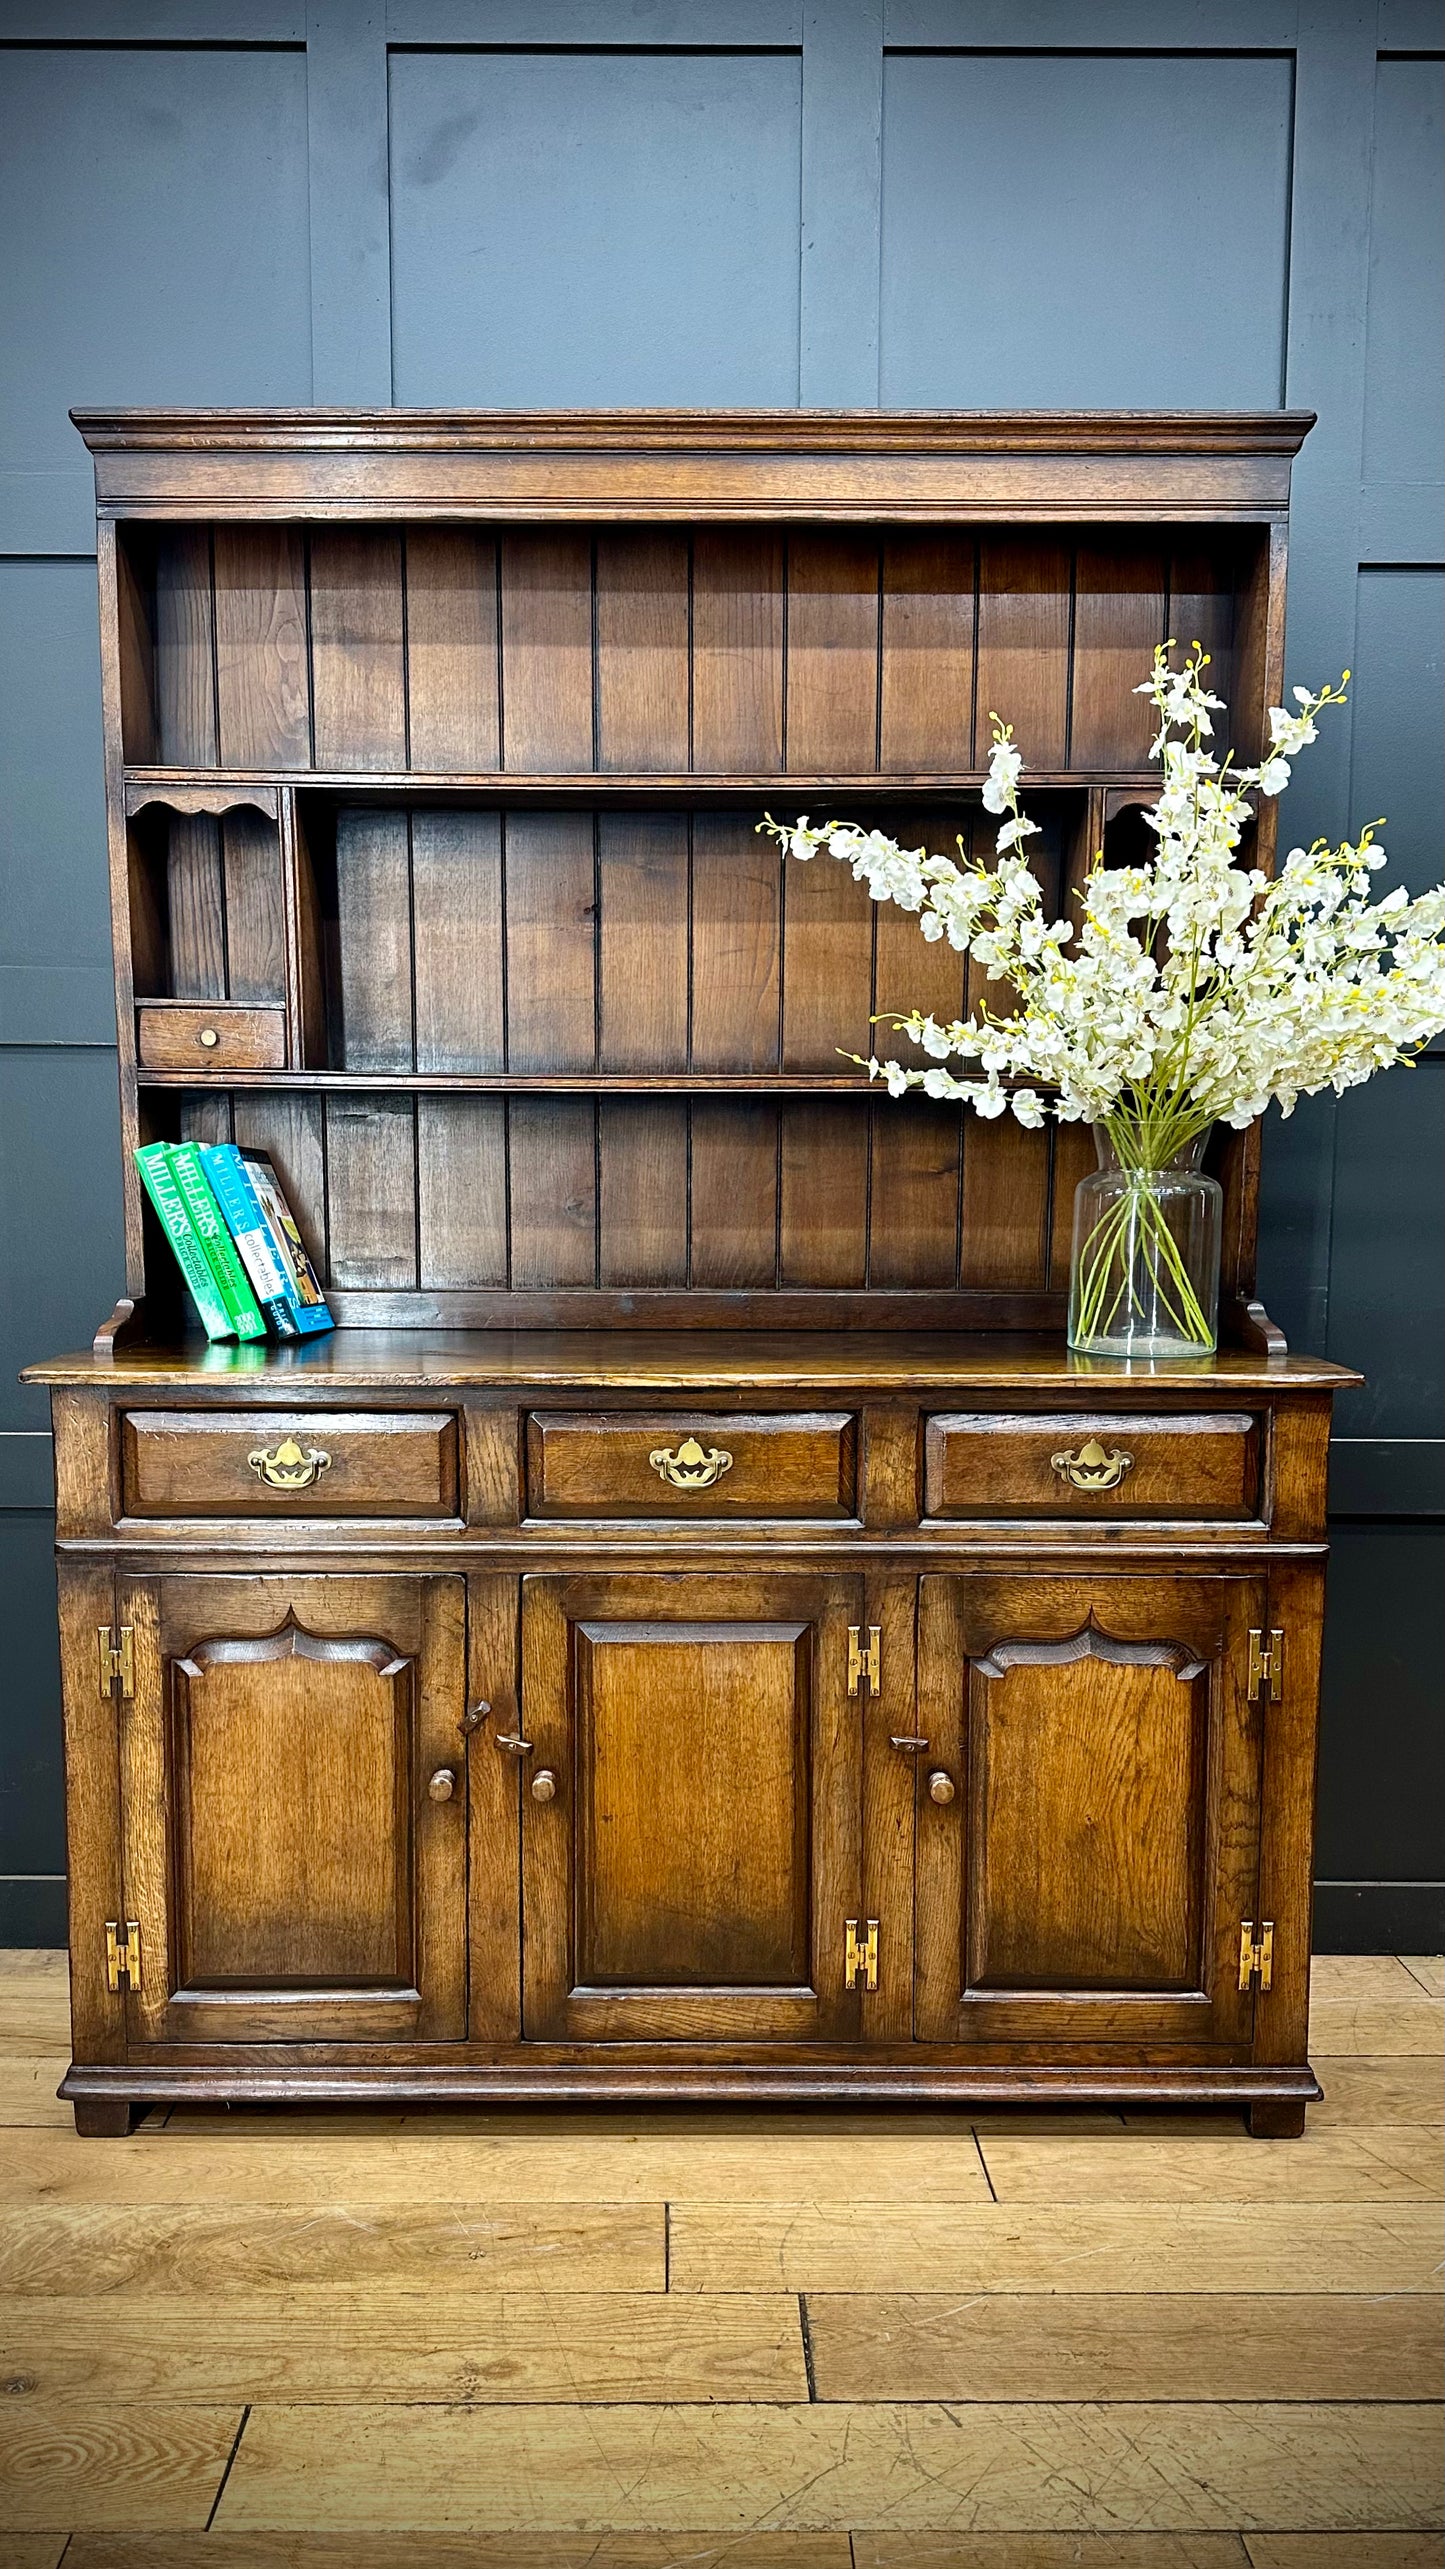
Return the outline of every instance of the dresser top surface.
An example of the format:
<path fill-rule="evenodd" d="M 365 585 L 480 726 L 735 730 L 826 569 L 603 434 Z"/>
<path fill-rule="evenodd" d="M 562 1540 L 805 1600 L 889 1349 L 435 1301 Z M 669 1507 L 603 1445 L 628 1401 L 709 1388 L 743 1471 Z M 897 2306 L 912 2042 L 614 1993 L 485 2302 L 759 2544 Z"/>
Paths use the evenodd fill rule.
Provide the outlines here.
<path fill-rule="evenodd" d="M 1100 1394 L 1139 1387 L 1236 1393 L 1338 1390 L 1362 1379 L 1347 1368 L 1307 1356 L 1268 1357 L 1231 1348 L 1201 1360 L 1132 1362 L 1072 1355 L 1059 1337 L 1010 1334 L 561 1330 L 377 1330 L 349 1328 L 304 1344 L 259 1348 L 189 1342 L 122 1348 L 113 1358 L 79 1352 L 30 1367 L 24 1379 L 59 1386 L 153 1389 L 245 1386 L 261 1393 L 303 1383 L 368 1390 L 479 1386 L 678 1391 L 803 1388 L 811 1393 L 1016 1391 L 1021 1398 L 1097 1385 Z"/>

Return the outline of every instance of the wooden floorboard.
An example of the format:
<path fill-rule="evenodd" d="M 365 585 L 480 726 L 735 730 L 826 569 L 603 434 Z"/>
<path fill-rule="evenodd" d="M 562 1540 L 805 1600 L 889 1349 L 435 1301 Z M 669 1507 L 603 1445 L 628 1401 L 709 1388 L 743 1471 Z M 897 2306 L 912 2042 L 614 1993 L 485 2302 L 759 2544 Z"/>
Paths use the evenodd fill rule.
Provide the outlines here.
<path fill-rule="evenodd" d="M 1060 2291 L 1054 2295 L 812 2294 L 806 2304 L 817 2397 L 821 2400 L 1108 2400 L 1222 2401 L 1238 2396 L 1241 2382 L 1267 2384 L 1271 2400 L 1429 2400 L 1439 2397 L 1445 2365 L 1445 2312 L 1437 2295 L 1297 2296 L 1162 2294 L 1095 2295 Z"/>
<path fill-rule="evenodd" d="M 1250 2401 L 1234 2405 L 854 2404 L 763 2407 L 441 2409 L 258 2407 L 252 2410 L 216 2516 L 223 2527 L 611 2530 L 623 2504 L 637 2526 L 663 2529 L 1093 2530 L 1101 2502 L 1118 2529 L 1230 2530 L 1258 2525 L 1422 2527 L 1430 2523 L 1438 2489 L 1438 2420 L 1428 2406 L 1282 2405 Z"/>
<path fill-rule="evenodd" d="M 1299 2143 L 1256 2144 L 1228 2111 L 917 2112 L 178 2109 L 154 2113 L 128 2142 L 81 2143 L 53 2092 L 67 2064 L 65 1958 L 24 1953 L 0 1961 L 0 2569 L 470 2569 L 1440 2569 L 1442 1967 L 1438 1957 L 1321 1957 L 1314 1972 L 1313 2040 L 1326 2096 Z"/>

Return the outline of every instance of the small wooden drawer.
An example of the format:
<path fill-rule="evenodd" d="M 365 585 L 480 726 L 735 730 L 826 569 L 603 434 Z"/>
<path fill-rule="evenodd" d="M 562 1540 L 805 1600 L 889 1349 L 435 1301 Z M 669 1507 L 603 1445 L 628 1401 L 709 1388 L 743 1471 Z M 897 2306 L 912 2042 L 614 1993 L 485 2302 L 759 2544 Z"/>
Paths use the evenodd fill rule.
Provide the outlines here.
<path fill-rule="evenodd" d="M 138 1059 L 142 1069 L 192 1069 L 205 1076 L 240 1069 L 271 1069 L 285 1067 L 285 1012 L 281 1007 L 210 1004 L 145 1004 L 138 1011 Z"/>
<path fill-rule="evenodd" d="M 528 1513 L 534 1518 L 638 1519 L 852 1519 L 856 1514 L 856 1419 L 850 1414 L 756 1415 L 533 1413 L 526 1422 Z"/>
<path fill-rule="evenodd" d="M 126 1412 L 120 1421 L 122 1513 L 132 1516 L 291 1516 L 392 1518 L 451 1516 L 458 1514 L 457 1422 L 453 1413 L 334 1413 L 257 1409 L 208 1412 L 157 1410 Z"/>
<path fill-rule="evenodd" d="M 927 1421 L 925 1444 L 925 1515 L 937 1519 L 1257 1519 L 1260 1507 L 1260 1422 L 1251 1415 L 1059 1415 L 1036 1417 L 986 1414 L 934 1416 Z"/>

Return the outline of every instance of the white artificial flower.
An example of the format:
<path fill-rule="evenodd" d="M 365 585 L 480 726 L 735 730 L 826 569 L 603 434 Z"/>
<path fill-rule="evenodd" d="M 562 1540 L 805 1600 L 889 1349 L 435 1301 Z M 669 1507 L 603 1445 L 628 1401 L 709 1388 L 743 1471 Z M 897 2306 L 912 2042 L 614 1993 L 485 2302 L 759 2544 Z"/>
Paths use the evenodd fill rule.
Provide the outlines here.
<path fill-rule="evenodd" d="M 1371 878 L 1385 860 L 1369 829 L 1354 843 L 1291 848 L 1274 879 L 1238 864 L 1239 845 L 1255 814 L 1249 793 L 1274 795 L 1289 781 L 1289 759 L 1314 739 L 1317 712 L 1344 699 L 1343 689 L 1293 690 L 1297 713 L 1270 709 L 1270 754 L 1254 769 L 1216 760 L 1202 747 L 1219 702 L 1202 684 L 1207 657 L 1197 648 L 1177 670 L 1162 650 L 1143 689 L 1159 711 L 1160 795 L 1148 816 L 1157 851 L 1146 865 L 1090 870 L 1075 923 L 1048 919 L 1040 886 L 1018 848 L 1036 829 L 1019 808 L 1022 756 L 997 718 L 983 804 L 1002 819 L 994 865 L 902 848 L 879 832 L 844 823 L 761 823 L 799 860 L 826 849 L 871 893 L 917 916 L 922 938 L 971 955 L 990 988 L 1002 984 L 1014 1005 L 977 1004 L 965 1020 L 946 1026 L 922 1012 L 895 1022 L 929 1067 L 872 1058 L 860 1064 L 896 1098 L 913 1089 L 1036 1129 L 1045 1117 L 1105 1124 L 1134 1165 L 1155 1165 L 1215 1120 L 1243 1129 L 1273 1101 L 1287 1117 L 1299 1096 L 1352 1087 L 1393 1062 L 1411 1060 L 1445 1025 L 1445 885 L 1412 899 L 1402 886 L 1371 905 Z"/>

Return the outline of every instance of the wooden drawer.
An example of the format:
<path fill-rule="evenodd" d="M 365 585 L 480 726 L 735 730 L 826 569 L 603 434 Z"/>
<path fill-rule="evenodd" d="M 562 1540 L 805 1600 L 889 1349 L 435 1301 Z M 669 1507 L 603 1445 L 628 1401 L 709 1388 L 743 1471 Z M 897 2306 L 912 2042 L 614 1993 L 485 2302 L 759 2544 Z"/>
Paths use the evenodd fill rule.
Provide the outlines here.
<path fill-rule="evenodd" d="M 132 1410 L 121 1418 L 121 1512 L 131 1516 L 291 1516 L 392 1518 L 450 1516 L 458 1514 L 457 1422 L 453 1413 L 335 1413 L 256 1409 L 211 1412 Z"/>
<path fill-rule="evenodd" d="M 937 1519 L 1256 1519 L 1260 1512 L 1260 1421 L 1249 1414 L 1206 1415 L 939 1415 L 928 1419 L 925 1442 L 925 1515 Z"/>
<path fill-rule="evenodd" d="M 855 1517 L 856 1420 L 851 1414 L 755 1415 L 533 1413 L 526 1422 L 528 1512 L 533 1518 L 844 1519 Z"/>
<path fill-rule="evenodd" d="M 285 1014 L 280 1005 L 144 1004 L 138 1012 L 138 1057 L 141 1068 L 194 1070 L 205 1076 L 236 1069 L 267 1069 L 285 1066 Z"/>

